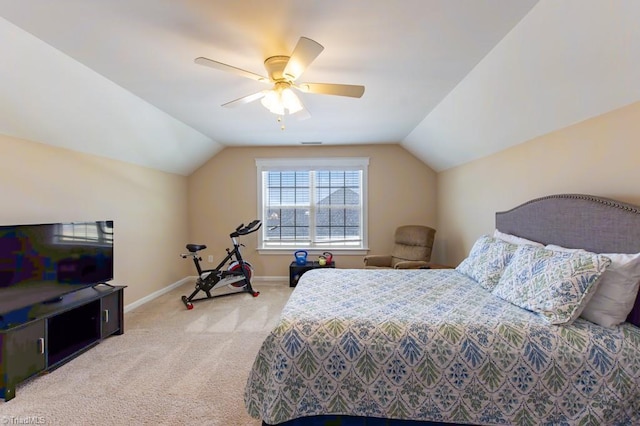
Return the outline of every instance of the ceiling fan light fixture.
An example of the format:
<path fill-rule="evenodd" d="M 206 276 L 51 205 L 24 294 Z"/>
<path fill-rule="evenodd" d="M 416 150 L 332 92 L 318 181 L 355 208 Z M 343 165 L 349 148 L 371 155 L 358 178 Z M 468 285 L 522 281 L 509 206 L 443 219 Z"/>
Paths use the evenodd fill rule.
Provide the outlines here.
<path fill-rule="evenodd" d="M 303 106 L 297 95 L 288 87 L 283 88 L 281 87 L 276 87 L 275 89 L 267 91 L 261 102 L 263 106 L 273 113 L 281 116 L 285 114 L 285 109 L 289 114 L 293 114 L 302 110 Z"/>
<path fill-rule="evenodd" d="M 303 106 L 297 95 L 289 88 L 284 88 L 281 93 L 281 97 L 283 106 L 288 110 L 289 114 L 293 114 L 302 110 Z"/>
<path fill-rule="evenodd" d="M 284 115 L 284 106 L 281 99 L 280 92 L 276 90 L 268 90 L 261 101 L 262 105 L 266 108 L 271 112 L 277 115 Z"/>

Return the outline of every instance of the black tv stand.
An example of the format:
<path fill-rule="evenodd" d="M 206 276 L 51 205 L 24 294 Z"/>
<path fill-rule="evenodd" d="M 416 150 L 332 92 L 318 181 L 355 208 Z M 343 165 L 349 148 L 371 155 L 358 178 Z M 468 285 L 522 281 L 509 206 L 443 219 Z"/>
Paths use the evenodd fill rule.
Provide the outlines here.
<path fill-rule="evenodd" d="M 124 286 L 98 285 L 64 295 L 57 303 L 44 302 L 28 307 L 28 318 L 20 322 L 8 324 L 0 323 L 0 397 L 7 401 L 15 397 L 15 386 L 28 378 L 54 369 L 97 344 L 108 336 L 123 334 L 124 330 L 123 313 L 123 294 Z"/>

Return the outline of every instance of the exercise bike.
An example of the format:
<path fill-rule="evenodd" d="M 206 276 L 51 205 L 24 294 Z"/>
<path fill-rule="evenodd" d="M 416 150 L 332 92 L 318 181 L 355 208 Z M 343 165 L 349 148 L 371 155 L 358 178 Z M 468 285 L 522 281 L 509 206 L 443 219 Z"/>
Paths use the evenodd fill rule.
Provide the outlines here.
<path fill-rule="evenodd" d="M 260 220 L 254 220 L 246 226 L 242 223 L 230 234 L 233 244 L 233 249 L 226 248 L 227 255 L 218 265 L 215 269 L 209 269 L 203 270 L 200 265 L 202 259 L 197 252 L 207 249 L 207 245 L 187 244 L 186 247 L 189 253 L 180 254 L 182 258 L 192 258 L 198 273 L 198 277 L 195 284 L 195 290 L 188 296 L 182 296 L 182 300 L 188 310 L 193 309 L 193 302 L 246 292 L 250 293 L 254 298 L 261 294 L 253 289 L 250 282 L 253 272 L 251 264 L 243 260 L 240 250 L 244 245 L 238 243 L 237 238 L 257 231 L 262 225 Z M 210 292 L 226 285 L 240 290 L 235 292 L 214 295 Z M 207 296 L 198 298 L 194 297 L 202 290 Z M 226 270 L 222 270 L 227 262 L 230 262 Z"/>

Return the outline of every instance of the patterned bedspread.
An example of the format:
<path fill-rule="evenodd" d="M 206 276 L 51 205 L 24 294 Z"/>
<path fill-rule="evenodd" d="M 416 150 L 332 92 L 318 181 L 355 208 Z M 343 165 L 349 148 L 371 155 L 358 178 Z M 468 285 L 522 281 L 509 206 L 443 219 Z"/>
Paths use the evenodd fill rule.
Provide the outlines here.
<path fill-rule="evenodd" d="M 573 425 L 640 424 L 640 329 L 626 323 L 616 329 L 606 329 L 579 318 L 572 326 L 550 326 L 536 315 L 501 300 L 456 270 L 371 270 L 316 269 L 304 274 L 283 311 L 280 322 L 264 342 L 256 358 L 245 389 L 245 404 L 250 415 L 272 425 L 303 416 L 331 414 L 452 422 L 460 424 L 569 424 Z"/>

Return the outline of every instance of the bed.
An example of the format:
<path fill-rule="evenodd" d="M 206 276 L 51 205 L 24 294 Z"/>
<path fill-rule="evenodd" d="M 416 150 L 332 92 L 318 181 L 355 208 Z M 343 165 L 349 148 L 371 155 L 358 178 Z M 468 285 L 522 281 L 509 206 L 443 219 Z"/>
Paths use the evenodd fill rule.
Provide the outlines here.
<path fill-rule="evenodd" d="M 562 194 L 535 199 L 511 210 L 497 213 L 495 233 L 478 238 L 466 259 L 455 269 L 387 270 L 321 269 L 307 272 L 298 283 L 279 320 L 257 354 L 245 388 L 245 403 L 248 413 L 268 425 L 390 425 L 463 424 L 487 425 L 508 424 L 640 425 L 640 298 L 637 294 L 640 271 L 640 208 L 597 196 Z M 600 301 L 609 297 L 609 283 L 620 270 L 625 274 L 624 286 L 614 294 L 612 319 L 601 313 Z M 541 283 L 552 286 L 541 291 Z"/>

